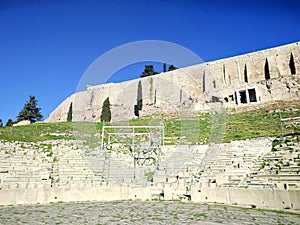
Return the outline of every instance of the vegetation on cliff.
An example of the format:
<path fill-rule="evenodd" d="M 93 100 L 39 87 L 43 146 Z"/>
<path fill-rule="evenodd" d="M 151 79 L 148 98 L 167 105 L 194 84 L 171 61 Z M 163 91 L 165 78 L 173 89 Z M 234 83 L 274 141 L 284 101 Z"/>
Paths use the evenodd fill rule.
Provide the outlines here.
<path fill-rule="evenodd" d="M 140 76 L 143 78 L 144 77 L 150 76 L 158 74 L 159 73 L 155 71 L 153 65 L 145 65 L 145 66 L 144 70 Z"/>

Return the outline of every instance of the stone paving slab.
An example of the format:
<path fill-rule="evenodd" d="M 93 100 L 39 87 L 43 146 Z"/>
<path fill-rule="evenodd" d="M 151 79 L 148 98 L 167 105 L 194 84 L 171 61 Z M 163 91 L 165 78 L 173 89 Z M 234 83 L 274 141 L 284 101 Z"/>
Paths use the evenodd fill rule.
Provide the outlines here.
<path fill-rule="evenodd" d="M 46 224 L 85 224 L 102 225 L 107 224 L 111 225 L 126 224 L 178 224 L 202 224 L 206 225 L 225 224 L 263 224 L 267 225 L 280 224 L 300 224 L 300 213 L 290 213 L 279 211 L 273 211 L 244 208 L 223 205 L 188 203 L 184 203 L 177 201 L 148 201 L 144 202 L 140 201 L 114 201 L 112 202 L 83 202 L 61 203 L 56 203 L 44 205 L 29 205 L 7 206 L 0 206 L 0 224 L 31 224 L 35 225 Z"/>

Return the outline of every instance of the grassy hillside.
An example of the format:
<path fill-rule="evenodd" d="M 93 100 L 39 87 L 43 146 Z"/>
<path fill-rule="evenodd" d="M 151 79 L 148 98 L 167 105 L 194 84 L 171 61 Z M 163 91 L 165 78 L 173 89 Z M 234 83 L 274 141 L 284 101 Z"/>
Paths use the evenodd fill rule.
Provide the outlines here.
<path fill-rule="evenodd" d="M 92 136 L 97 128 L 98 129 L 101 130 L 102 124 L 100 123 L 78 122 L 74 123 L 68 122 L 60 122 L 56 123 L 37 123 L 28 125 L 11 127 L 0 128 L 0 139 L 8 141 L 34 142 L 50 140 L 70 140 L 74 139 L 79 138 L 80 134 L 84 132 L 85 136 Z M 78 133 L 79 127 L 80 129 L 80 133 Z"/>
<path fill-rule="evenodd" d="M 241 140 L 251 138 L 277 136 L 281 136 L 280 116 L 277 110 L 271 107 L 267 109 L 261 109 L 236 113 L 219 115 L 201 114 L 196 117 L 188 118 L 181 118 L 177 116 L 170 116 L 166 117 L 160 116 L 155 118 L 148 116 L 136 119 L 130 120 L 128 125 L 157 125 L 158 121 L 163 121 L 165 125 L 165 136 L 168 144 L 172 144 L 189 143 L 189 144 L 198 143 L 203 144 L 211 141 L 218 142 L 228 142 L 234 140 Z M 58 123 L 39 123 L 28 125 L 13 127 L 0 128 L 0 139 L 9 141 L 35 142 L 48 140 L 77 139 L 83 139 L 90 143 L 99 142 L 102 125 L 101 123 L 83 122 L 70 123 L 66 122 Z M 283 118 L 300 116 L 300 105 L 296 105 L 291 109 L 285 108 L 284 112 L 281 113 Z M 299 132 L 292 127 L 284 129 L 287 134 Z"/>
<path fill-rule="evenodd" d="M 34 142 L 49 140 L 64 139 L 72 139 L 73 133 L 72 135 L 73 127 L 71 123 L 37 123 L 35 124 L 12 127 L 7 127 L 0 129 L 0 139 L 10 141 Z"/>

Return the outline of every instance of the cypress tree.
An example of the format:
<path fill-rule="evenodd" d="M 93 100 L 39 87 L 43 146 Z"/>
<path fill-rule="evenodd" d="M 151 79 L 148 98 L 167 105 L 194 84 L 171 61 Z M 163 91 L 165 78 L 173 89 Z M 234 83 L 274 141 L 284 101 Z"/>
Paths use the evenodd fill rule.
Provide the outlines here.
<path fill-rule="evenodd" d="M 270 79 L 270 75 L 269 66 L 267 58 L 266 58 L 264 70 L 265 72 L 265 79 L 268 80 Z"/>
<path fill-rule="evenodd" d="M 289 65 L 292 76 L 293 75 L 297 74 L 296 73 L 296 70 L 294 60 L 293 54 L 291 52 Z"/>
<path fill-rule="evenodd" d="M 109 98 L 110 97 L 106 98 L 104 102 L 103 102 L 101 115 L 100 119 L 101 117 L 101 122 L 110 122 L 111 120 L 111 115 L 110 104 L 111 106 L 109 99 Z"/>
<path fill-rule="evenodd" d="M 143 102 L 142 89 L 142 85 L 140 80 L 138 84 L 137 95 L 137 108 L 138 110 L 142 110 Z"/>
<path fill-rule="evenodd" d="M 72 107 L 72 103 L 71 101 L 69 108 L 69 110 L 67 116 L 67 122 L 72 122 L 72 114 L 73 116 Z"/>
<path fill-rule="evenodd" d="M 247 84 L 248 83 L 248 79 L 247 70 L 247 66 L 245 63 L 244 72 L 244 80 Z"/>

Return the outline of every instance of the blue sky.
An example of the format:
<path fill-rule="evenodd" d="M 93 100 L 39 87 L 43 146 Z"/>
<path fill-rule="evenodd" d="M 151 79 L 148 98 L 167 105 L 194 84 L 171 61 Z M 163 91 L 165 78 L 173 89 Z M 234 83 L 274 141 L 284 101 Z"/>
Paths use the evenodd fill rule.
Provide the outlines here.
<path fill-rule="evenodd" d="M 299 1 L 285 0 L 260 0 L 242 1 L 232 0 L 224 1 L 220 0 L 198 1 L 187 0 L 183 1 L 154 0 L 126 1 L 59 0 L 46 1 L 34 0 L 0 0 L 0 65 L 1 85 L 0 92 L 1 100 L 0 117 L 5 123 L 10 118 L 15 120 L 17 115 L 31 95 L 36 95 L 45 118 L 67 97 L 76 91 L 77 86 L 82 76 L 89 66 L 100 56 L 112 49 L 126 43 L 144 40 L 161 40 L 175 43 L 191 50 L 205 61 L 209 61 L 286 44 L 300 40 L 299 17 L 300 5 Z M 116 74 L 111 81 L 117 81 L 131 79 L 139 76 L 145 64 L 139 63 Z M 159 64 L 155 64 L 155 69 L 159 72 L 163 71 Z"/>

